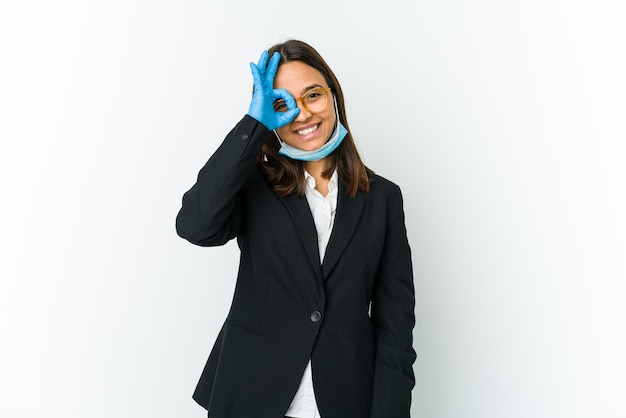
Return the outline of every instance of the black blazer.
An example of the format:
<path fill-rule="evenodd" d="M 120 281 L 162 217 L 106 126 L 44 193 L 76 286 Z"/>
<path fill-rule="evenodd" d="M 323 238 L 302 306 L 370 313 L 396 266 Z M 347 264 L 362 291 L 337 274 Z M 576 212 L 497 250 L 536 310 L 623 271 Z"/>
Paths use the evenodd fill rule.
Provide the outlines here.
<path fill-rule="evenodd" d="M 406 234 L 401 192 L 397 186 L 379 176 L 373 175 L 370 191 L 351 198 L 344 196 L 344 185 L 340 184 L 335 223 L 324 259 L 320 264 L 315 226 L 306 198 L 295 195 L 280 198 L 273 193 L 254 161 L 270 132 L 253 118 L 245 116 L 233 129 L 199 173 L 196 184 L 184 195 L 176 223 L 178 234 L 192 243 L 203 246 L 218 246 L 236 237 L 241 252 L 238 276 L 232 305 L 192 397 L 209 411 L 209 418 L 282 418 L 298 388 L 306 364 L 311 357 L 315 395 L 322 418 L 404 418 L 410 416 L 411 391 L 414 385 L 412 335 L 414 324 L 414 291 L 411 256 Z M 212 280 L 229 280 L 214 276 Z"/>

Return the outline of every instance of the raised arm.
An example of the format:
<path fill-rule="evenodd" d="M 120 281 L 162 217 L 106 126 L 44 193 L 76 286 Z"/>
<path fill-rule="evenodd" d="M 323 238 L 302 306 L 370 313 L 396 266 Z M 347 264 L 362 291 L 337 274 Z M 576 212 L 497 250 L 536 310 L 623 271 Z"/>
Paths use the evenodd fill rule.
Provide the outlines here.
<path fill-rule="evenodd" d="M 201 170 L 193 187 L 184 194 L 181 207 L 176 220 L 177 234 L 195 244 L 203 246 L 223 245 L 238 234 L 244 221 L 238 194 L 249 175 L 254 170 L 256 157 L 269 134 L 269 130 L 275 129 L 291 122 L 297 115 L 299 111 L 293 98 L 286 90 L 273 88 L 274 79 L 279 66 L 280 54 L 276 53 L 268 60 L 268 53 L 264 50 L 257 64 L 250 63 L 254 86 L 253 95 L 247 115 L 233 128 L 220 146 Z M 275 112 L 273 104 L 276 99 L 283 99 L 289 109 L 285 112 Z"/>

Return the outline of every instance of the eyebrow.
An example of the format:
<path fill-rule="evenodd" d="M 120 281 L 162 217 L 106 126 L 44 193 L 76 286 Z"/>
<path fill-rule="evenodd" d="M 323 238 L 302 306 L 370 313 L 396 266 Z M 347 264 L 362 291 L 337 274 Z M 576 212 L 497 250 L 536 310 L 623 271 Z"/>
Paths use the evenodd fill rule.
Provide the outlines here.
<path fill-rule="evenodd" d="M 301 90 L 301 95 L 303 95 L 307 92 L 314 88 L 320 87 L 325 88 L 323 85 L 317 83 L 308 86 Z M 279 99 L 275 101 L 275 103 L 282 102 L 284 102 L 284 99 Z"/>
<path fill-rule="evenodd" d="M 308 86 L 301 90 L 301 93 L 302 95 L 307 92 L 314 88 L 319 87 L 323 87 L 321 88 L 325 87 L 321 85 L 316 83 L 317 84 L 315 84 Z"/>

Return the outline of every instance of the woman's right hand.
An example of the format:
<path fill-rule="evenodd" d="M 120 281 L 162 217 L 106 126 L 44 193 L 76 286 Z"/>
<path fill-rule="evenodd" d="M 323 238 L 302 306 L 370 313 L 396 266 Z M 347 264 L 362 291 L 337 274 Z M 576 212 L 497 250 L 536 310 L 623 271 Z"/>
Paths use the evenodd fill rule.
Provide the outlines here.
<path fill-rule="evenodd" d="M 281 127 L 291 122 L 298 115 L 299 111 L 295 100 L 291 94 L 284 89 L 274 89 L 273 85 L 280 58 L 280 54 L 276 51 L 268 62 L 268 52 L 264 50 L 257 64 L 251 62 L 250 65 L 254 82 L 254 88 L 252 100 L 249 108 L 248 115 L 260 122 L 271 130 Z M 288 110 L 284 112 L 277 112 L 274 108 L 274 102 L 280 99 L 284 100 Z"/>

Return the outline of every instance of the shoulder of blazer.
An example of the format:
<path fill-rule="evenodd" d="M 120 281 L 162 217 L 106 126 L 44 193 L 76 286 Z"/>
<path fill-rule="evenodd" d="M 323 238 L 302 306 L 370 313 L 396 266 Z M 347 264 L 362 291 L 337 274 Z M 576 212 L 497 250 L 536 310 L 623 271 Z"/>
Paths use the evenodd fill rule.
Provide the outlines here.
<path fill-rule="evenodd" d="M 394 195 L 397 193 L 401 193 L 400 187 L 394 182 L 388 179 L 377 174 L 370 174 L 370 188 L 369 193 L 377 194 L 380 193 L 386 194 L 387 193 Z"/>

